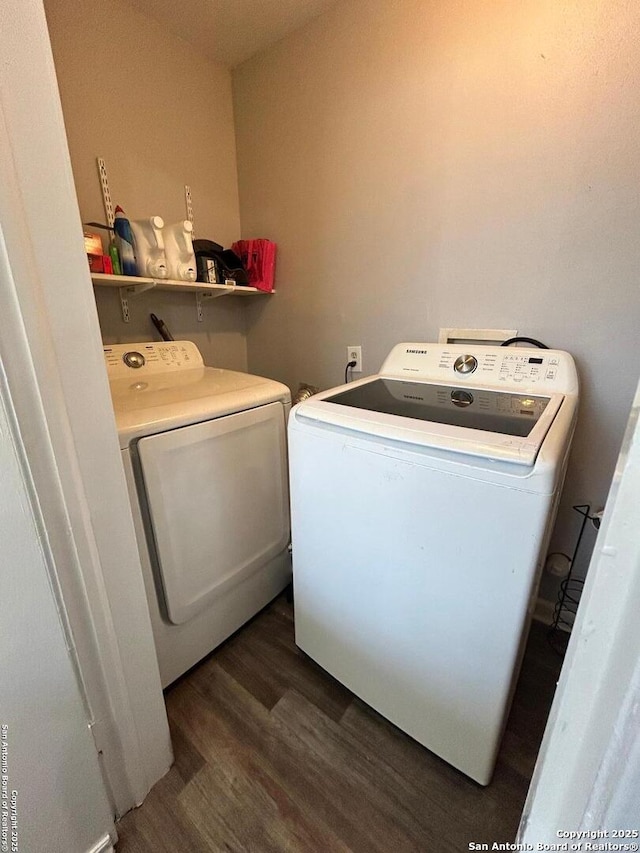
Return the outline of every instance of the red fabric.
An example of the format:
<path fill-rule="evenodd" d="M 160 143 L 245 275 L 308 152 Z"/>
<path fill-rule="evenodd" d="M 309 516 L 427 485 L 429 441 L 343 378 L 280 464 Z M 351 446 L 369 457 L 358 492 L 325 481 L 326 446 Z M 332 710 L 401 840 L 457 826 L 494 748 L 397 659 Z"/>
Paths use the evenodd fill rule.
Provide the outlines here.
<path fill-rule="evenodd" d="M 266 292 L 274 291 L 275 261 L 277 245 L 273 242 L 266 239 L 253 239 L 251 240 L 240 240 L 232 245 L 232 250 L 241 258 L 243 265 L 247 272 L 250 285 Z"/>

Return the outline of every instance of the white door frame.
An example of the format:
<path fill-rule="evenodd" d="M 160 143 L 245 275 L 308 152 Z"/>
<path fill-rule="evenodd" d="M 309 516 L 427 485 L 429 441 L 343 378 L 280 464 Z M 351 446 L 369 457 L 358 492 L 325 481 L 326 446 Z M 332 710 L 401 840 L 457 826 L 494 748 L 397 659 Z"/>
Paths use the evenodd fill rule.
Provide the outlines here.
<path fill-rule="evenodd" d="M 0 6 L 0 264 L 0 359 L 6 378 L 8 408 L 13 408 L 26 453 L 41 517 L 57 569 L 56 592 L 87 703 L 87 711 L 116 814 L 122 814 L 139 802 L 171 763 L 170 740 L 138 554 L 102 354 L 100 332 L 83 243 L 82 230 L 42 0 L 4 0 Z"/>
<path fill-rule="evenodd" d="M 614 836 L 620 831 L 640 832 L 640 574 L 640 385 L 631 413 L 569 645 L 563 669 L 550 714 L 520 826 L 518 842 L 536 849 L 536 845 L 569 843 L 568 849 L 584 849 L 584 842 L 639 845 L 640 838 Z M 567 836 L 571 833 L 604 832 L 607 836 Z"/>
<path fill-rule="evenodd" d="M 117 836 L 104 776 L 87 721 L 87 705 L 78 676 L 76 656 L 72 652 L 71 636 L 60 605 L 59 584 L 31 475 L 3 371 L 0 364 L 0 539 L 2 543 L 0 629 L 3 642 L 0 663 L 2 743 L 3 829 L 0 850 L 46 850 L 50 853 L 79 853 L 111 850 Z M 0 281 L 6 282 L 6 255 L 0 251 Z"/>

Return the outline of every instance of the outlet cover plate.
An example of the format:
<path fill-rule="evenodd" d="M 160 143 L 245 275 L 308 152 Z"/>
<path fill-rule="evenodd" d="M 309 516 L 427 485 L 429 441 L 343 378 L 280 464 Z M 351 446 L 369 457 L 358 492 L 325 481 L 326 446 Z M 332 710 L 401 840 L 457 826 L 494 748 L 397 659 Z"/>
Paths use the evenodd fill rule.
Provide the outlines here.
<path fill-rule="evenodd" d="M 356 365 L 352 368 L 352 372 L 362 372 L 362 349 L 361 345 L 353 345 L 347 347 L 347 362 L 355 361 Z"/>

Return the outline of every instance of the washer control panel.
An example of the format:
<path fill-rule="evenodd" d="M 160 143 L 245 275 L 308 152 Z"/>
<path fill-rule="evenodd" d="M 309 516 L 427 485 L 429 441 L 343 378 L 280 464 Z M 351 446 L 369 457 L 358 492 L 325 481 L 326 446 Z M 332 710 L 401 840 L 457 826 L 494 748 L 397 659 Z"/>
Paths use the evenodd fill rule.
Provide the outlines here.
<path fill-rule="evenodd" d="M 381 374 L 475 386 L 541 389 L 563 393 L 577 391 L 577 377 L 572 357 L 564 351 L 532 348 L 485 346 L 474 348 L 470 345 L 418 344 L 399 344 L 392 350 L 380 370 Z"/>
<path fill-rule="evenodd" d="M 482 352 L 477 356 L 466 354 L 460 356 L 445 350 L 440 354 L 439 366 L 443 371 L 466 376 L 475 372 L 487 378 L 491 377 L 506 383 L 519 383 L 525 380 L 535 382 L 541 379 L 552 381 L 556 379 L 561 358 L 557 353 L 543 355 L 547 351 L 539 350 L 540 354 L 531 355 L 529 350 L 526 354 L 521 354 L 514 348 L 496 348 L 502 352 L 492 353 Z"/>
<path fill-rule="evenodd" d="M 103 349 L 109 380 L 121 378 L 129 378 L 134 373 L 138 376 L 164 372 L 191 369 L 203 366 L 203 359 L 196 345 L 189 341 L 174 341 L 161 343 L 151 342 L 105 345 Z"/>

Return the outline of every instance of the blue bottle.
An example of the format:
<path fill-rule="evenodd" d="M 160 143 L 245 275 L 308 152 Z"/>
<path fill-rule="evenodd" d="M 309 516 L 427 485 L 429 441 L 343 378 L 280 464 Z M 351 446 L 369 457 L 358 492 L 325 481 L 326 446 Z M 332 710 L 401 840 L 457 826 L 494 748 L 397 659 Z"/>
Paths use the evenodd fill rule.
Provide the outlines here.
<path fill-rule="evenodd" d="M 122 208 L 118 205 L 115 210 L 114 225 L 115 239 L 119 252 L 122 271 L 124 275 L 134 276 L 138 275 L 134 247 L 134 240 L 130 224 Z"/>

